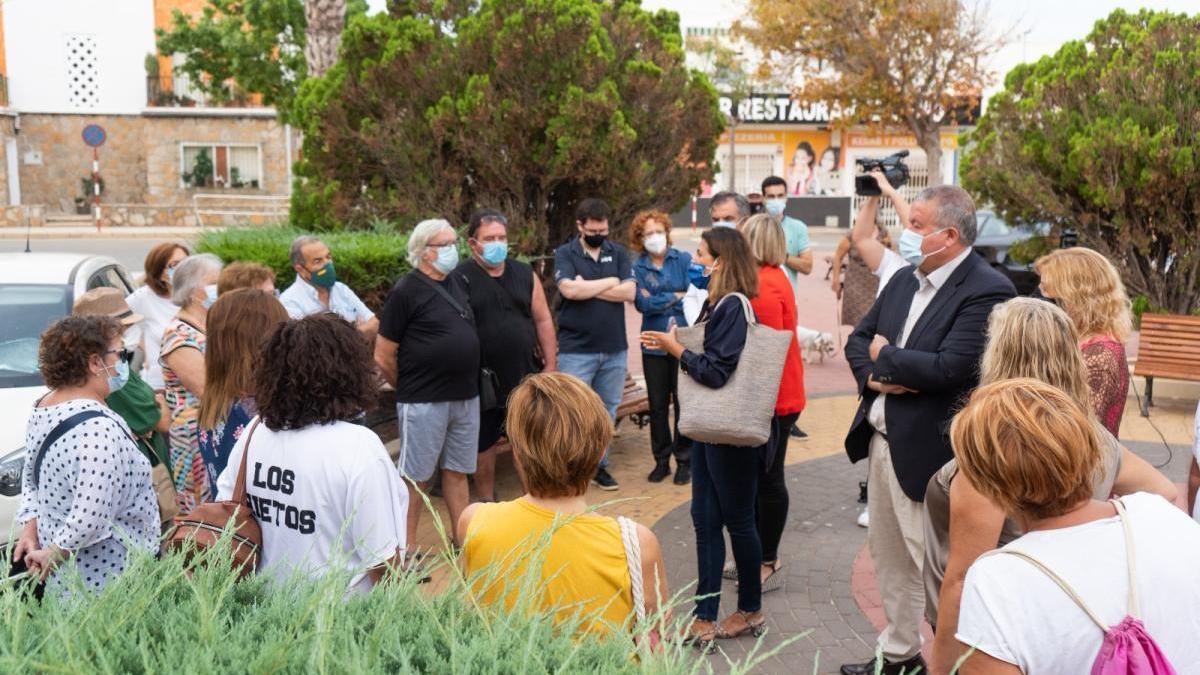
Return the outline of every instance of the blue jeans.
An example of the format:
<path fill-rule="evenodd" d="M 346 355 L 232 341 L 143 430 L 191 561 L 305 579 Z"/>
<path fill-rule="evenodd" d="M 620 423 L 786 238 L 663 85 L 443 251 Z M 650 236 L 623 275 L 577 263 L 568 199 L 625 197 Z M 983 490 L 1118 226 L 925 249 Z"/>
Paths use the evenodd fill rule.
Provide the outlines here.
<path fill-rule="evenodd" d="M 627 370 L 627 352 L 623 350 L 618 352 L 602 353 L 559 353 L 558 358 L 558 371 L 577 377 L 592 388 L 599 396 L 607 409 L 610 416 L 615 422 L 617 410 L 623 396 L 625 379 Z M 608 450 L 606 449 L 600 464 L 601 468 L 608 467 Z"/>
<path fill-rule="evenodd" d="M 762 546 L 756 526 L 755 512 L 760 466 L 758 449 L 692 442 L 692 491 L 691 514 L 696 535 L 698 578 L 695 617 L 713 622 L 718 619 L 723 567 L 725 562 L 725 542 L 722 529 L 728 529 L 738 574 L 737 609 L 748 613 L 761 610 L 761 582 Z"/>

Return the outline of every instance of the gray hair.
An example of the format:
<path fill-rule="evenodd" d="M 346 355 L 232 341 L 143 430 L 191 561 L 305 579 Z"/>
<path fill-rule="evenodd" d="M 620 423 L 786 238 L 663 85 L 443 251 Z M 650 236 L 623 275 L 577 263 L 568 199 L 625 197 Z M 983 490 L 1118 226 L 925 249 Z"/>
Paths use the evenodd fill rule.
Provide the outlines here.
<path fill-rule="evenodd" d="M 713 209 L 718 206 L 730 200 L 735 202 L 737 209 L 739 218 L 743 219 L 750 216 L 750 205 L 748 199 L 744 196 L 738 193 L 730 191 L 721 191 L 712 196 L 710 202 L 710 218 Z"/>
<path fill-rule="evenodd" d="M 322 243 L 319 238 L 308 235 L 302 235 L 295 238 L 290 247 L 289 254 L 289 258 L 292 265 L 299 265 L 303 266 L 306 262 L 303 255 L 302 250 L 304 247 L 314 243 Z"/>
<path fill-rule="evenodd" d="M 952 185 L 940 185 L 926 188 L 917 195 L 914 202 L 929 202 L 935 205 L 935 224 L 937 229 L 952 228 L 958 230 L 962 243 L 966 246 L 974 245 L 978 232 L 975 203 L 969 194 L 960 187 Z"/>
<path fill-rule="evenodd" d="M 410 235 L 407 243 L 408 261 L 414 269 L 419 267 L 424 249 L 428 247 L 429 243 L 436 235 L 445 230 L 455 231 L 446 219 L 427 219 L 417 224 Z"/>
<path fill-rule="evenodd" d="M 193 296 L 197 290 L 201 289 L 206 285 L 205 280 L 209 275 L 219 273 L 223 266 L 221 259 L 216 255 L 209 253 L 192 255 L 186 258 L 177 266 L 172 279 L 171 299 L 174 304 L 181 307 L 187 307 L 193 300 Z"/>

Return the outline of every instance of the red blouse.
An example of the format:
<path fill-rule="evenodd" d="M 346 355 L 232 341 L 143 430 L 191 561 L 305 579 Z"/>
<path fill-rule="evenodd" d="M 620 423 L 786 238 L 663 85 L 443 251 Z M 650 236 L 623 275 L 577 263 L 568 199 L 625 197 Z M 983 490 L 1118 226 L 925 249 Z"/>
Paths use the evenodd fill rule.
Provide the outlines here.
<path fill-rule="evenodd" d="M 785 273 L 778 266 L 761 266 L 759 272 L 759 295 L 751 301 L 758 322 L 771 328 L 790 331 L 793 337 L 787 353 L 777 398 L 775 414 L 779 416 L 803 412 L 806 403 L 803 366 L 799 344 L 795 333 L 798 319 L 796 302 L 792 287 Z"/>

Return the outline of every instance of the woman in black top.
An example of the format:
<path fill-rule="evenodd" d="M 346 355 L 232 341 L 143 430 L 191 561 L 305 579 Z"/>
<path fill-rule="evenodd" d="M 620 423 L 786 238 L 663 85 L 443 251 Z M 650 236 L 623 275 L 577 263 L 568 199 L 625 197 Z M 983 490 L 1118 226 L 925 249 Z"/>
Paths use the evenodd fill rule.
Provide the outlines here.
<path fill-rule="evenodd" d="M 761 466 L 758 452 L 754 449 L 697 442 L 692 445 L 692 515 L 697 541 L 698 574 L 697 601 L 689 637 L 707 650 L 712 647 L 714 638 L 733 638 L 748 632 L 760 636 L 765 622 L 761 609 L 761 543 L 755 525 L 755 501 Z M 735 298 L 722 302 L 732 292 L 755 298 L 758 290 L 758 267 L 741 232 L 728 228 L 713 228 L 704 233 L 695 259 L 711 276 L 708 299 L 698 321 L 707 321 L 702 354 L 687 350 L 677 340 L 674 328 L 668 333 L 644 332 L 640 339 L 647 348 L 660 349 L 679 359 L 684 373 L 711 389 L 724 386 L 736 369 L 746 340 L 747 323 L 741 303 Z M 716 624 L 725 552 L 722 528 L 728 529 L 738 573 L 738 610 Z"/>
<path fill-rule="evenodd" d="M 507 397 L 528 374 L 556 370 L 557 344 L 552 316 L 541 284 L 529 265 L 508 257 L 507 223 L 503 214 L 493 209 L 482 209 L 472 214 L 467 231 L 472 257 L 456 269 L 456 274 L 464 282 L 479 339 L 481 366 L 495 373 L 497 406 L 480 410 L 479 454 L 473 481 L 480 501 L 496 501 L 494 485 L 496 453 L 494 447 L 503 436 Z"/>

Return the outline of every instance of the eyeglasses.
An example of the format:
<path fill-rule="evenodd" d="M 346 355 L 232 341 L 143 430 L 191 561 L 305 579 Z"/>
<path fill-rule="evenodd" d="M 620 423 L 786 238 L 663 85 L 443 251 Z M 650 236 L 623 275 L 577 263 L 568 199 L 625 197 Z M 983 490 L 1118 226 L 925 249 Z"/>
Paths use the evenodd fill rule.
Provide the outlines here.
<path fill-rule="evenodd" d="M 442 244 L 428 244 L 427 246 L 428 248 L 441 249 L 446 247 L 455 246 L 457 242 L 452 241 Z"/>
<path fill-rule="evenodd" d="M 126 363 L 131 363 L 135 354 L 127 349 L 123 348 L 118 350 L 108 350 L 104 353 L 106 357 L 109 354 L 117 354 L 120 361 L 124 361 Z"/>

